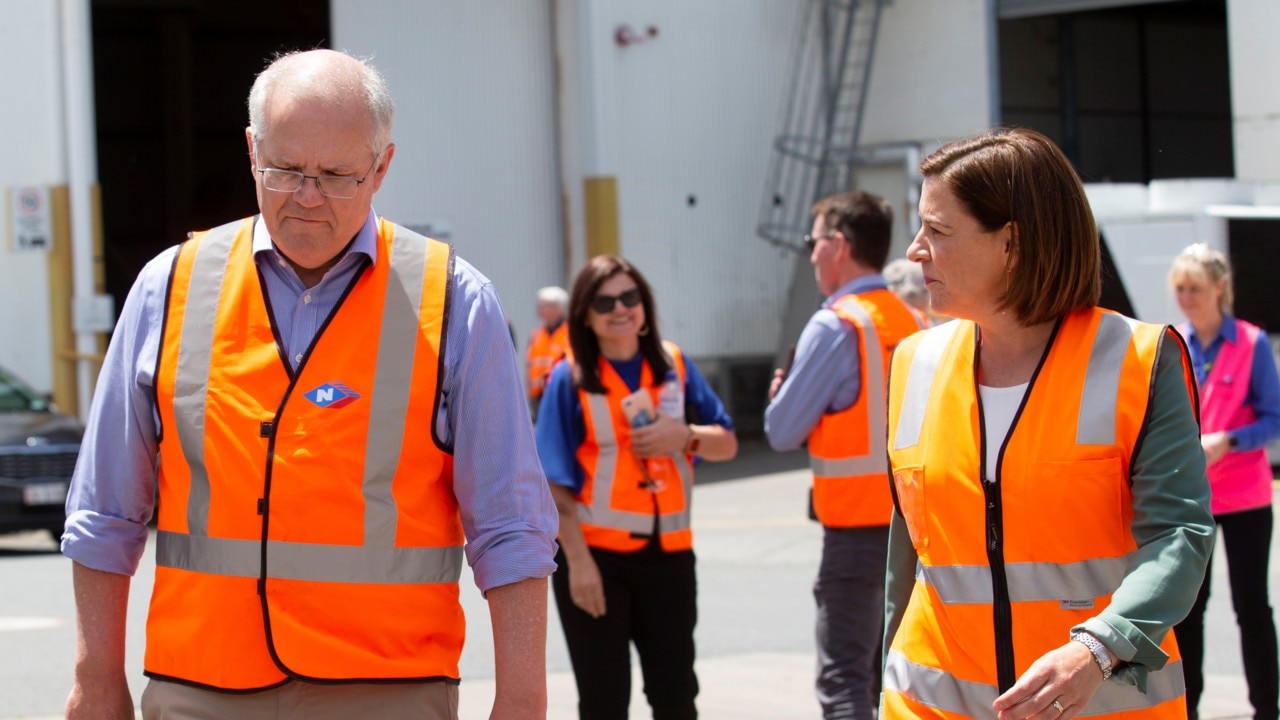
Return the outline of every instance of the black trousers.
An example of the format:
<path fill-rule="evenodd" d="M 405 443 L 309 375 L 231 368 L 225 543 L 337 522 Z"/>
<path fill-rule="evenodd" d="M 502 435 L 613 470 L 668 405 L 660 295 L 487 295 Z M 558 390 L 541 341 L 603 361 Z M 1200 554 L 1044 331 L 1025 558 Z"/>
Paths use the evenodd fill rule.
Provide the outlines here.
<path fill-rule="evenodd" d="M 567 564 L 561 551 L 556 555 L 557 569 L 553 577 L 554 594 L 577 684 L 580 720 L 627 720 L 631 693 L 630 644 L 634 642 L 640 661 L 646 697 L 656 720 L 692 720 L 698 716 L 694 701 L 699 688 L 694 669 L 694 629 L 696 622 L 696 596 L 695 559 L 692 551 L 664 553 L 656 541 L 634 554 L 590 549 L 601 573 L 607 607 L 606 614 L 596 620 L 573 604 L 570 596 Z"/>
<path fill-rule="evenodd" d="M 851 528 L 825 528 L 820 565 L 813 591 L 817 607 L 816 639 L 817 663 L 816 694 L 825 720 L 873 720 L 879 704 L 884 623 L 884 582 L 888 541 L 888 526 Z"/>
<path fill-rule="evenodd" d="M 1276 628 L 1268 595 L 1269 552 L 1274 520 L 1271 506 L 1214 517 L 1221 530 L 1227 562 L 1232 603 L 1240 632 L 1243 663 L 1249 698 L 1256 720 L 1276 720 L 1280 701 L 1280 672 L 1278 668 Z M 1187 618 L 1175 627 L 1175 635 L 1182 655 L 1186 682 L 1188 715 L 1191 720 L 1198 718 L 1197 706 L 1204 689 L 1204 616 L 1210 593 L 1212 556 L 1197 598 Z"/>

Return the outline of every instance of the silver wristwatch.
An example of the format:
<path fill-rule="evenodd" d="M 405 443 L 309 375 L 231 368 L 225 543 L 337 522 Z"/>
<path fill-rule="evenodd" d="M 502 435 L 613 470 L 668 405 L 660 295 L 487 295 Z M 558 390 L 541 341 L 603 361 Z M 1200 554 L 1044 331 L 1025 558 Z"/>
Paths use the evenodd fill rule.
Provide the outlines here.
<path fill-rule="evenodd" d="M 1105 646 L 1094 636 L 1086 632 L 1079 632 L 1071 634 L 1070 639 L 1082 643 L 1089 649 L 1101 671 L 1104 681 L 1110 678 L 1113 669 L 1109 653 Z"/>

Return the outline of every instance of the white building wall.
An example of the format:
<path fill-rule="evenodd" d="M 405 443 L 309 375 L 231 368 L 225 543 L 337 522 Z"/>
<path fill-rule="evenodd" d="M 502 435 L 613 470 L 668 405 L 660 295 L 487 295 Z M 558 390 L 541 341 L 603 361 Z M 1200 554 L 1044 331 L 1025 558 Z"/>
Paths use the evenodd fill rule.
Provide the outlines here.
<path fill-rule="evenodd" d="M 565 282 L 554 117 L 555 97 L 550 3 L 521 0 L 458 2 L 453 0 L 334 0 L 331 6 L 334 47 L 369 57 L 386 77 L 396 102 L 395 129 L 396 153 L 388 176 L 374 202 L 375 210 L 402 224 L 444 232 L 462 256 L 494 282 L 523 351 L 528 332 L 535 325 L 535 294 L 538 287 Z"/>
<path fill-rule="evenodd" d="M 923 157 L 943 144 L 987 129 L 998 120 L 991 117 L 993 75 L 988 62 L 988 45 L 992 28 L 987 0 L 895 0 L 883 9 L 860 143 L 864 146 L 907 142 L 919 145 Z M 905 164 L 885 164 L 858 170 L 858 188 L 884 196 L 895 208 L 894 241 L 888 259 L 902 257 L 911 238 L 909 218 L 918 212 L 908 193 L 909 176 Z"/>
<path fill-rule="evenodd" d="M 616 159 L 607 156 L 598 127 L 599 123 L 594 75 L 598 50 L 593 38 L 599 35 L 593 16 L 594 3 L 589 0 L 552 0 L 554 10 L 555 60 L 559 81 L 557 110 L 561 192 L 563 197 L 565 232 L 567 241 L 566 288 L 570 289 L 575 273 L 586 261 L 584 178 L 616 174 Z"/>
<path fill-rule="evenodd" d="M 1276 82 L 1275 71 L 1280 65 L 1280 47 L 1274 42 L 1274 29 L 1280 26 L 1280 3 L 1275 0 L 1227 0 L 1232 112 L 1234 129 L 1235 174 L 1237 178 L 1247 180 L 1280 179 L 1280 83 Z"/>
<path fill-rule="evenodd" d="M 375 202 L 380 211 L 401 222 L 441 224 L 450 232 L 460 252 L 494 280 L 521 335 L 533 324 L 532 295 L 537 286 L 569 282 L 586 258 L 582 181 L 599 175 L 617 178 L 619 250 L 639 267 L 655 288 L 663 332 L 697 358 L 774 354 L 794 260 L 754 235 L 774 136 L 779 132 L 790 68 L 792 34 L 804 4 L 795 0 L 570 0 L 473 3 L 336 0 L 332 6 L 335 46 L 373 56 L 397 94 L 397 154 L 391 175 Z M 896 0 L 884 13 L 863 135 L 864 143 L 914 141 L 930 148 L 988 126 L 987 0 Z M 898 253 L 909 241 L 906 219 L 911 214 L 905 165 L 867 169 L 863 185 L 890 198 L 899 212 Z M 647 39 L 624 47 L 614 40 L 622 25 Z"/>
<path fill-rule="evenodd" d="M 942 143 L 985 130 L 991 125 L 991 72 L 988 66 L 988 38 L 991 29 L 986 0 L 894 0 L 883 12 L 861 141 L 865 145 L 907 140 L 921 141 L 930 151 Z"/>
<path fill-rule="evenodd" d="M 575 144 L 594 149 L 595 157 L 574 168 L 566 161 L 566 187 L 576 187 L 589 175 L 611 175 L 617 178 L 620 252 L 634 263 L 655 288 L 662 333 L 696 357 L 773 353 L 791 267 L 782 254 L 755 236 L 755 229 L 784 85 L 787 81 L 791 31 L 801 6 L 793 0 L 611 1 L 574 4 L 586 30 L 571 38 L 588 71 L 566 70 L 566 75 L 591 84 L 578 95 L 585 100 L 564 113 L 585 135 L 566 142 L 566 158 Z M 620 47 L 613 38 L 623 24 L 646 37 L 650 26 L 658 33 L 641 43 Z M 570 210 L 580 227 L 581 205 Z"/>
<path fill-rule="evenodd" d="M 19 374 L 41 392 L 52 392 L 52 352 L 49 309 L 48 262 L 45 254 L 15 252 L 10 235 L 9 201 L 14 188 L 25 186 L 47 186 L 66 183 L 62 130 L 64 122 L 62 115 L 58 3 L 21 0 L 0 0 L 0 66 L 7 70 L 0 74 L 0 93 L 7 111 L 0 114 L 0 235 L 0 339 L 0 364 Z"/>

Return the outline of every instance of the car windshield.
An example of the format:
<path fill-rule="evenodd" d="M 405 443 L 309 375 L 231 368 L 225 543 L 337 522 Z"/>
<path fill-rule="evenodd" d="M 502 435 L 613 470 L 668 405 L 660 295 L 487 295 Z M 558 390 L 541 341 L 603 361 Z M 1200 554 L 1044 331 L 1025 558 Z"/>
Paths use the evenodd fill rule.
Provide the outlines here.
<path fill-rule="evenodd" d="M 25 411 L 45 411 L 48 407 L 48 403 L 36 392 L 20 380 L 0 367 L 0 412 Z"/>

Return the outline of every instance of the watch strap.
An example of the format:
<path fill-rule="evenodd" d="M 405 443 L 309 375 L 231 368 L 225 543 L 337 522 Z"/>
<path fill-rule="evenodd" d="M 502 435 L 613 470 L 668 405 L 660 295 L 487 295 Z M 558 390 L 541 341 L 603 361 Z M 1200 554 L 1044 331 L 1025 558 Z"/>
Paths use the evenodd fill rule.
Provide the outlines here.
<path fill-rule="evenodd" d="M 1102 673 L 1104 681 L 1111 677 L 1113 669 L 1110 654 L 1106 648 L 1096 637 L 1086 632 L 1078 632 L 1071 635 L 1071 640 L 1082 643 L 1089 649 Z"/>

